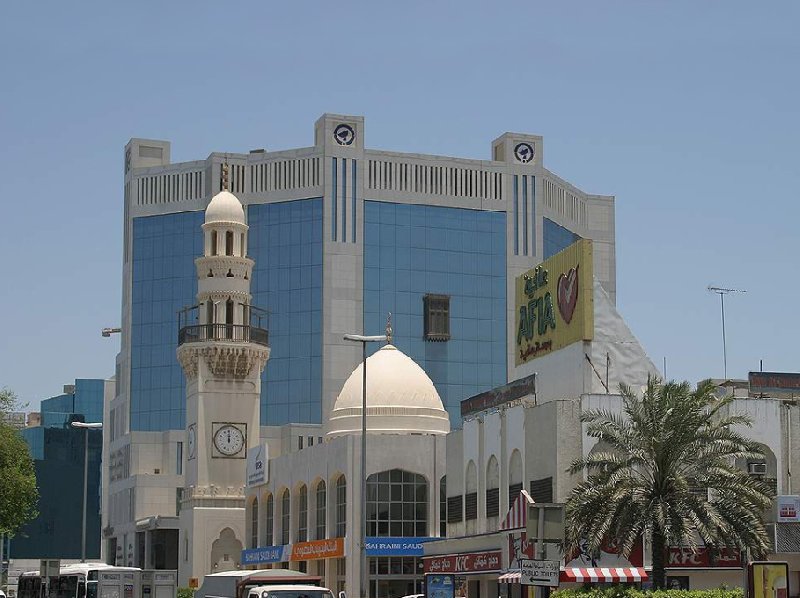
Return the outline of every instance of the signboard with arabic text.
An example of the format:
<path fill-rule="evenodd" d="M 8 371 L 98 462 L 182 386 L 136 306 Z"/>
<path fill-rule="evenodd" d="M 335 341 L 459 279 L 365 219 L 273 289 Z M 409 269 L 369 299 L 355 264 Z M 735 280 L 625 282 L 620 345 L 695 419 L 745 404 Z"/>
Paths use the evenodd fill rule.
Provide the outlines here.
<path fill-rule="evenodd" d="M 521 570 L 520 584 L 525 585 L 555 587 L 559 587 L 560 569 L 560 561 L 525 559 L 520 560 Z"/>
<path fill-rule="evenodd" d="M 517 366 L 560 349 L 576 342 L 593 340 L 594 330 L 593 287 L 593 254 L 591 240 L 581 239 L 515 279 L 515 307 L 516 329 L 515 362 Z"/>
<path fill-rule="evenodd" d="M 294 543 L 292 547 L 290 561 L 300 561 L 333 558 L 339 558 L 344 556 L 344 542 L 343 538 L 329 539 Z"/>
<path fill-rule="evenodd" d="M 424 573 L 474 573 L 499 571 L 501 568 L 501 550 L 492 551 L 434 556 L 424 558 Z"/>

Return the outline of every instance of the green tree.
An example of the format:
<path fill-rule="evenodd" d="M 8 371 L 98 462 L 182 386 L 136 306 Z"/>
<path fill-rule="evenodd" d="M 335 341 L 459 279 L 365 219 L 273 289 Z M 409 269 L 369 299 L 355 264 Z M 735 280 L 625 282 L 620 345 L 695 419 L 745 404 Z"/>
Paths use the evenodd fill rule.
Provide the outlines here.
<path fill-rule="evenodd" d="M 18 430 L 6 423 L 6 415 L 20 406 L 16 396 L 10 389 L 0 389 L 0 533 L 13 534 L 24 524 L 37 516 L 38 491 L 33 461 L 27 445 Z"/>
<path fill-rule="evenodd" d="M 566 509 L 568 542 L 574 547 L 583 539 L 591 550 L 596 550 L 607 540 L 616 540 L 626 556 L 643 536 L 649 536 L 652 544 L 653 581 L 656 588 L 664 588 L 665 551 L 669 545 L 695 546 L 697 537 L 711 548 L 749 549 L 762 556 L 768 549 L 768 540 L 762 515 L 771 505 L 773 491 L 765 481 L 746 473 L 736 466 L 736 459 L 763 459 L 758 445 L 735 430 L 752 424 L 747 416 L 728 413 L 732 397 L 718 398 L 710 381 L 701 382 L 694 391 L 688 383 L 663 382 L 657 378 L 650 378 L 641 397 L 622 385 L 622 414 L 600 409 L 584 412 L 581 417 L 589 436 L 601 441 L 600 450 L 574 462 L 569 469 L 570 473 L 587 472 L 587 479 L 575 487 L 569 496 Z M 697 492 L 696 488 L 708 488 L 710 492 Z"/>

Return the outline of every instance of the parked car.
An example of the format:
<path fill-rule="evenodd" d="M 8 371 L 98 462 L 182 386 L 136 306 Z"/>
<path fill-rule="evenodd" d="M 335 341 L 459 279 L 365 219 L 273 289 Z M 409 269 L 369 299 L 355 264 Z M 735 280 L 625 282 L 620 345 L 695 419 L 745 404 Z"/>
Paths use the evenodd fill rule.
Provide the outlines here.
<path fill-rule="evenodd" d="M 333 592 L 327 588 L 312 585 L 290 584 L 282 584 L 278 585 L 267 585 L 254 587 L 249 590 L 248 598 L 335 598 Z M 344 598 L 344 592 L 340 592 L 339 598 Z"/>

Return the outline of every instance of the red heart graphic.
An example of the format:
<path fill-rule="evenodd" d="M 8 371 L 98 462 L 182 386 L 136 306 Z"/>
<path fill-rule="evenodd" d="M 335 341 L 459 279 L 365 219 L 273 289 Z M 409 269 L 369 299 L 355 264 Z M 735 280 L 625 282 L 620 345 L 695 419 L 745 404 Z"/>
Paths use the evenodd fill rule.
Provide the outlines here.
<path fill-rule="evenodd" d="M 559 277 L 557 285 L 557 302 L 559 310 L 565 322 L 569 324 L 574 314 L 578 296 L 578 265 L 574 268 L 570 269 L 566 275 L 562 273 Z"/>

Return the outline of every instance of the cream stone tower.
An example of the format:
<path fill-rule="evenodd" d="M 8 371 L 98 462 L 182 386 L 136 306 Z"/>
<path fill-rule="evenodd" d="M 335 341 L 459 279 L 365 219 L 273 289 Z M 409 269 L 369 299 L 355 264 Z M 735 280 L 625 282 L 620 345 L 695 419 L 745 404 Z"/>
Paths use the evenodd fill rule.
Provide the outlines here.
<path fill-rule="evenodd" d="M 260 317 L 261 311 L 251 305 L 250 283 L 254 261 L 247 257 L 247 225 L 242 204 L 227 188 L 227 169 L 223 168 L 223 190 L 212 198 L 205 212 L 204 235 L 204 255 L 195 259 L 198 281 L 197 305 L 184 312 L 179 331 L 178 357 L 186 377 L 186 456 L 185 485 L 180 514 L 179 567 L 181 584 L 186 586 L 191 578 L 202 580 L 203 575 L 237 568 L 244 542 L 244 495 L 247 451 L 259 443 L 261 373 L 269 357 L 268 332 Z"/>

